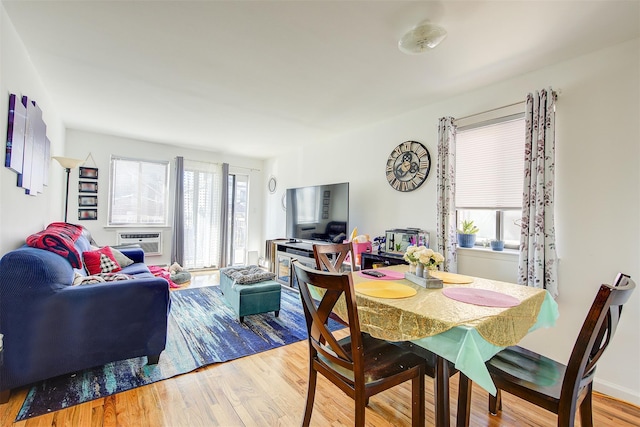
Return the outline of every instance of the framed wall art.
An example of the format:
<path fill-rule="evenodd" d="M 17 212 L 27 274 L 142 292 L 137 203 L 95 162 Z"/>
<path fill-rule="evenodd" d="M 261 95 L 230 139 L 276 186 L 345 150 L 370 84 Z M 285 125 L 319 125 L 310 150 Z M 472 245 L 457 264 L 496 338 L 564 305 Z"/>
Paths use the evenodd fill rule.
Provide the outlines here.
<path fill-rule="evenodd" d="M 78 206 L 83 207 L 96 207 L 98 203 L 98 197 L 96 196 L 86 196 L 80 195 L 82 196 L 78 196 Z"/>
<path fill-rule="evenodd" d="M 79 186 L 78 191 L 81 193 L 97 193 L 98 191 L 98 183 L 96 182 L 84 181 L 79 181 Z"/>
<path fill-rule="evenodd" d="M 7 132 L 7 139 L 5 147 L 5 166 L 17 173 L 17 186 L 23 188 L 26 194 L 34 196 L 44 191 L 44 186 L 48 184 L 48 168 L 50 161 L 50 142 L 46 135 L 46 125 L 42 118 L 43 114 L 39 106 L 25 95 L 21 97 L 15 94 L 9 94 L 9 110 Z"/>
<path fill-rule="evenodd" d="M 97 209 L 79 209 L 78 212 L 78 220 L 97 220 Z"/>
<path fill-rule="evenodd" d="M 80 167 L 79 170 L 79 178 L 84 179 L 98 179 L 98 168 L 84 167 Z"/>

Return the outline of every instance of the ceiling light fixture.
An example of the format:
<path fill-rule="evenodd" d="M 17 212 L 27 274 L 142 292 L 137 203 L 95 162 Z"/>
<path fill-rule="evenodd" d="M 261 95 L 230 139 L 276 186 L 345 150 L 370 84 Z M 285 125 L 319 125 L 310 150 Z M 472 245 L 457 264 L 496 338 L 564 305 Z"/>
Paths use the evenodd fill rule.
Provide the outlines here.
<path fill-rule="evenodd" d="M 446 37 L 447 33 L 445 29 L 437 25 L 424 21 L 412 29 L 405 33 L 398 43 L 398 47 L 403 53 L 410 54 L 420 54 L 434 48 Z"/>

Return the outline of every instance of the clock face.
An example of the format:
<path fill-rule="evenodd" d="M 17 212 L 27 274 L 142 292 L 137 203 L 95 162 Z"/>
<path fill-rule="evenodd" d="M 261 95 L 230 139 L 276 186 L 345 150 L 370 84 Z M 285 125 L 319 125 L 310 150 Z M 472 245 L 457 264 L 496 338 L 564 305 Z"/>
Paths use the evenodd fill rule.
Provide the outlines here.
<path fill-rule="evenodd" d="M 430 154 L 424 145 L 415 141 L 405 141 L 397 146 L 388 157 L 386 168 L 386 175 L 389 183 L 396 191 L 408 192 L 417 189 L 427 179 L 430 169 L 431 163 Z"/>

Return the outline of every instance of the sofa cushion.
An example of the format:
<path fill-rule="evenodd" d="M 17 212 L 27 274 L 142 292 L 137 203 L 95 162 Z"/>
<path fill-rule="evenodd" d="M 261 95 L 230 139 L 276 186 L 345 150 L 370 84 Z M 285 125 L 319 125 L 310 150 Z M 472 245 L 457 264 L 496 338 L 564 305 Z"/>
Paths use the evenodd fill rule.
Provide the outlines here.
<path fill-rule="evenodd" d="M 221 273 L 226 275 L 232 279 L 238 284 L 250 284 L 257 283 L 273 279 L 275 274 L 264 270 L 256 265 L 249 265 L 251 266 L 239 267 L 227 267 L 220 269 Z"/>
<path fill-rule="evenodd" d="M 143 274 L 149 275 L 149 277 L 153 277 L 153 276 L 150 272 L 148 267 L 143 263 L 135 263 L 128 266 L 122 268 L 121 273 L 123 273 L 137 276 Z"/>
<path fill-rule="evenodd" d="M 120 271 L 121 269 L 112 252 L 110 247 L 106 246 L 97 250 L 84 252 L 83 255 L 85 265 L 89 274 L 93 275 L 101 273 L 110 273 Z"/>
<path fill-rule="evenodd" d="M 122 268 L 126 267 L 134 263 L 134 261 L 132 260 L 117 249 L 111 248 L 111 250 L 115 259 Z"/>
<path fill-rule="evenodd" d="M 122 269 L 136 262 L 130 258 L 123 253 L 119 250 L 113 247 L 109 247 L 115 259 Z M 89 250 L 94 251 L 100 249 L 100 246 L 91 245 Z"/>

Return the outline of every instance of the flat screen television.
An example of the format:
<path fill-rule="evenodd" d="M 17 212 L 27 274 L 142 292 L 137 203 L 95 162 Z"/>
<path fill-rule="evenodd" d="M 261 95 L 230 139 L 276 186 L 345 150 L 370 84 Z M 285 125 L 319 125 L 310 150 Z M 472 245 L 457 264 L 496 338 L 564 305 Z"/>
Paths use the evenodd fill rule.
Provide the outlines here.
<path fill-rule="evenodd" d="M 347 238 L 349 210 L 349 183 L 339 183 L 335 184 L 320 185 L 286 189 L 286 237 L 290 239 L 340 243 Z"/>

